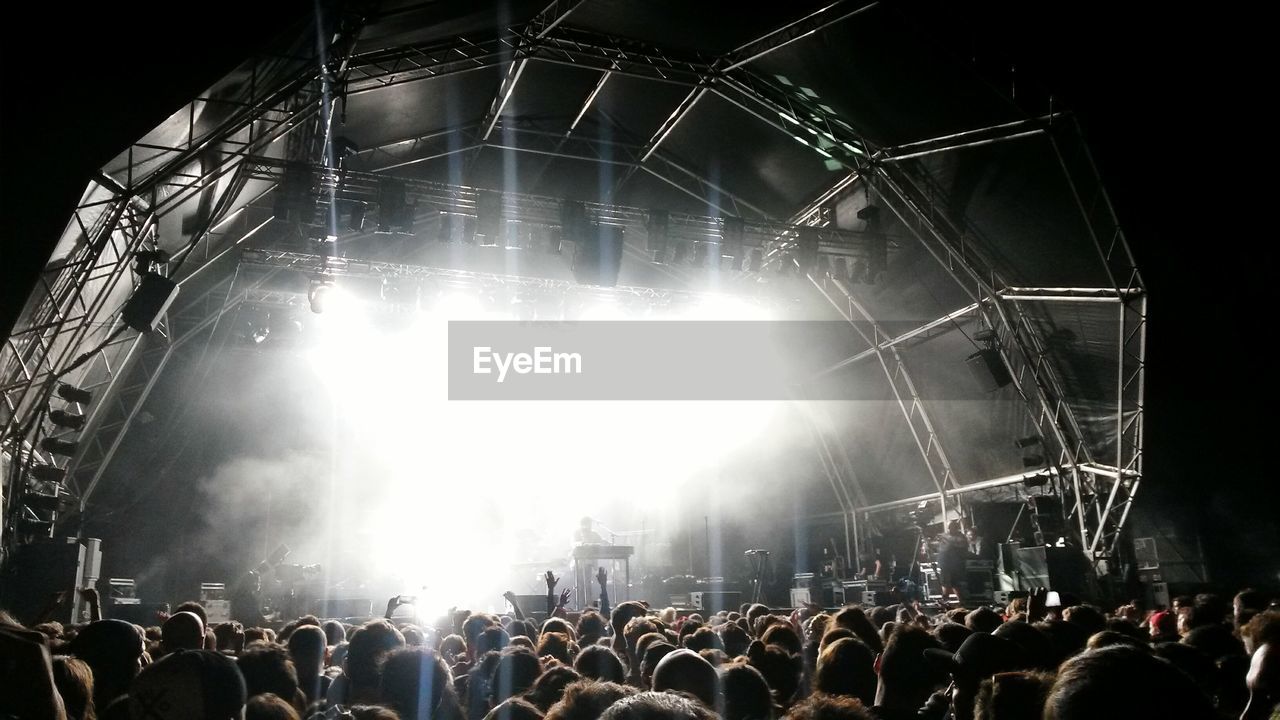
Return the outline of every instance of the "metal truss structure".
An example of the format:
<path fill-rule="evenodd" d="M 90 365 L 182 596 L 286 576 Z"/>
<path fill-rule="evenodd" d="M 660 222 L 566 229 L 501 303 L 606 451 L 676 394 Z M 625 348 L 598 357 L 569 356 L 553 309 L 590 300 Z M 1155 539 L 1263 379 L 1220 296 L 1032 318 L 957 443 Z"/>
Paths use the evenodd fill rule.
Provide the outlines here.
<path fill-rule="evenodd" d="M 614 193 L 638 173 L 650 174 L 721 213 L 722 218 L 672 214 L 672 225 L 691 242 L 725 243 L 727 217 L 741 221 L 744 236 L 768 251 L 765 263 L 794 263 L 804 243 L 815 241 L 822 256 L 863 257 L 869 240 L 864 234 L 834 227 L 830 208 L 857 187 L 894 216 L 911 235 L 887 243 L 916 243 L 929 252 L 967 294 L 970 303 L 904 334 L 889 337 L 865 309 L 841 273 L 826 264 L 801 268 L 869 345 L 829 371 L 875 358 L 881 363 L 937 492 L 923 497 L 946 502 L 968 492 L 1020 482 L 1023 478 L 958 479 L 899 350 L 945 333 L 957 318 L 975 317 L 994 333 L 995 344 L 1044 446 L 1083 550 L 1101 574 L 1107 571 L 1141 480 L 1147 298 L 1140 274 L 1073 118 L 1057 113 L 891 147 L 875 147 L 849 122 L 810 96 L 751 71 L 752 62 L 876 4 L 840 0 L 719 57 L 701 57 L 568 26 L 581 0 L 557 0 L 521 27 L 363 53 L 353 51 L 360 24 L 342 17 L 319 49 L 311 37 L 288 53 L 250 62 L 233 92 L 196 99 L 155 134 L 130 147 L 90 188 L 68 227 L 63 254 L 47 267 L 27 308 L 0 353 L 0 429 L 9 466 L 4 545 L 34 537 L 20 522 L 49 517 L 27 512 L 28 470 L 37 463 L 66 470 L 65 492 L 81 512 L 173 354 L 191 350 L 238 301 L 266 301 L 263 288 L 236 288 L 235 274 L 211 281 L 210 267 L 230 267 L 239 249 L 273 218 L 256 202 L 284 184 L 289 167 L 306 167 L 321 207 L 337 212 L 346 203 L 374 204 L 389 173 L 412 164 L 485 147 L 623 166 Z M 940 205 L 942 194 L 912 160 L 955 150 L 1030 137 L 1049 138 L 1110 282 L 1107 288 L 1026 288 L 1012 283 L 976 229 L 952 218 Z M 783 222 L 664 154 L 664 143 L 709 93 L 848 170 L 848 175 Z M 329 118 L 335 100 L 487 68 L 507 68 L 483 119 L 359 151 L 340 166 L 334 156 Z M 1119 330 L 1115 458 L 1095 458 L 1044 342 L 1037 309 L 1049 303 L 1114 304 Z M 156 249 L 158 220 L 196 202 L 196 227 L 185 229 L 167 274 L 197 298 L 168 313 L 157 334 L 143 339 L 124 332 L 117 312 L 134 285 L 130 270 L 140 251 Z M 615 75 L 686 87 L 688 92 L 644 144 L 605 142 L 573 134 L 602 89 Z M 594 69 L 601 74 L 565 133 L 502 115 L 531 61 Z M 61 460 L 40 447 L 56 430 L 46 419 L 61 380 L 94 391 L 87 419 L 77 451 Z M 869 506 L 832 438 L 819 436 L 820 453 L 847 522 L 918 498 Z M 477 214 L 480 190 L 403 179 L 421 214 Z M 505 194 L 500 207 L 506 220 L 555 225 L 558 200 L 539 196 Z M 357 272 L 327 257 L 267 251 L 243 256 L 247 263 L 312 272 Z M 449 282 L 552 283 L 530 278 L 476 278 L 457 271 L 367 265 L 358 272 L 426 273 Z M 598 221 L 643 224 L 646 210 L 606 204 L 587 204 Z M 202 124 L 200 115 L 215 105 L 222 111 Z M 668 292 L 617 287 L 608 293 Z"/>

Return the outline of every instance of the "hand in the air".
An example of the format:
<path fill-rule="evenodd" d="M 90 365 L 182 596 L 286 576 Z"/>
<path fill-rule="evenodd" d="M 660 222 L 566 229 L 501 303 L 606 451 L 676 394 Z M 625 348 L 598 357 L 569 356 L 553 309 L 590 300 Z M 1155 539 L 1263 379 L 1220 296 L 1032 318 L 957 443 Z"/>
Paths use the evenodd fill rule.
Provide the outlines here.
<path fill-rule="evenodd" d="M 605 567 L 599 567 L 597 574 L 597 580 L 603 590 L 607 582 L 607 573 Z"/>
<path fill-rule="evenodd" d="M 565 607 L 568 603 L 569 599 L 571 595 L 571 589 L 567 588 L 561 592 L 558 605 L 560 607 Z"/>
<path fill-rule="evenodd" d="M 513 591 L 507 590 L 502 595 L 504 599 L 513 604 L 516 602 L 516 596 Z"/>
<path fill-rule="evenodd" d="M 559 581 L 551 570 L 545 572 L 545 579 L 548 591 L 548 593 L 552 593 Z"/>

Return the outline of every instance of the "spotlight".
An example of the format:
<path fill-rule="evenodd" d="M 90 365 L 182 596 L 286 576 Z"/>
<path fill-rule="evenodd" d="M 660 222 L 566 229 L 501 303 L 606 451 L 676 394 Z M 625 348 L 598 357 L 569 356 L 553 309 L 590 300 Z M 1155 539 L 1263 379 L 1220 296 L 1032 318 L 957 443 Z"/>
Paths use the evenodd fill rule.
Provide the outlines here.
<path fill-rule="evenodd" d="M 1020 449 L 1028 448 L 1042 443 L 1040 436 L 1028 436 L 1026 437 L 1015 440 L 1015 446 Z"/>
<path fill-rule="evenodd" d="M 61 398 L 69 402 L 76 403 L 83 405 L 91 403 L 92 397 L 92 392 L 64 383 L 58 386 L 57 393 Z"/>
<path fill-rule="evenodd" d="M 49 418 L 55 425 L 72 430 L 79 430 L 83 428 L 86 422 L 86 417 L 81 414 L 72 413 L 59 409 L 54 409 L 49 412 Z"/>
<path fill-rule="evenodd" d="M 62 495 L 54 494 L 36 494 L 27 494 L 23 499 L 23 503 L 30 508 L 34 510 L 49 512 L 58 512 L 62 509 L 63 501 Z"/>
<path fill-rule="evenodd" d="M 64 480 L 66 475 L 66 470 L 53 465 L 43 464 L 31 465 L 28 472 L 33 479 L 44 482 L 60 482 Z"/>
<path fill-rule="evenodd" d="M 54 523 L 50 520 L 31 518 L 20 518 L 17 522 L 19 533 L 25 535 L 47 536 L 51 535 Z"/>
<path fill-rule="evenodd" d="M 76 453 L 78 446 L 78 442 L 64 440 L 50 437 L 46 438 L 41 441 L 41 449 L 52 454 L 70 457 Z"/>
<path fill-rule="evenodd" d="M 310 287 L 308 293 L 308 299 L 311 311 L 317 314 L 323 313 L 327 303 L 327 298 L 333 287 L 333 283 L 329 280 L 322 278 L 316 278 L 311 281 Z"/>
<path fill-rule="evenodd" d="M 1041 487 L 1047 485 L 1050 480 L 1049 473 L 1037 473 L 1024 479 L 1024 485 L 1027 487 Z"/>

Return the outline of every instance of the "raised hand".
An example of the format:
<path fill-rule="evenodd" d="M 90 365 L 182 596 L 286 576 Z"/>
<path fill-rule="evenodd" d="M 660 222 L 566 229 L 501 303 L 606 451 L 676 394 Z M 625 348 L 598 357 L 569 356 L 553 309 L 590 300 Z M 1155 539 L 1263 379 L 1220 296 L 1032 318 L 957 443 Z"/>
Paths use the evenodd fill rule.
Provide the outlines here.
<path fill-rule="evenodd" d="M 572 592 L 570 588 L 565 588 L 561 593 L 559 598 L 558 607 L 562 608 L 567 605 Z"/>
<path fill-rule="evenodd" d="M 548 593 L 553 593 L 559 580 L 550 569 L 545 574 L 545 579 L 548 591 Z"/>
<path fill-rule="evenodd" d="M 509 602 L 514 604 L 516 601 L 516 594 L 512 591 L 508 590 L 503 593 L 502 597 Z"/>
<path fill-rule="evenodd" d="M 596 578 L 602 589 L 604 588 L 607 582 L 607 570 L 602 566 L 598 568 L 598 569 Z"/>

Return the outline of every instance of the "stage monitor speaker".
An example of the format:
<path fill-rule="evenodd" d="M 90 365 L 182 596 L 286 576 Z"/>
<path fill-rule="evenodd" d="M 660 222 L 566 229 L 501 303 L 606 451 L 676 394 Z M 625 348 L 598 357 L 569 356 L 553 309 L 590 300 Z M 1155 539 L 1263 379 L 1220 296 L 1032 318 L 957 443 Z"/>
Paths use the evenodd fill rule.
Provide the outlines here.
<path fill-rule="evenodd" d="M 149 273 L 143 276 L 139 284 L 122 309 L 121 318 L 127 326 L 139 332 L 151 332 L 155 330 L 164 314 L 177 295 L 179 288 L 174 281 L 159 275 Z"/>
<path fill-rule="evenodd" d="M 690 593 L 690 604 L 697 609 L 712 613 L 723 611 L 736 611 L 741 605 L 741 593 L 737 591 L 695 591 Z"/>
<path fill-rule="evenodd" d="M 993 348 L 984 348 L 972 354 L 966 358 L 967 367 L 974 378 L 985 392 L 991 392 L 1008 385 L 1013 381 L 1000 356 L 999 351 Z"/>

